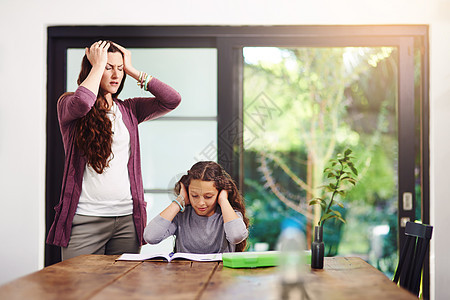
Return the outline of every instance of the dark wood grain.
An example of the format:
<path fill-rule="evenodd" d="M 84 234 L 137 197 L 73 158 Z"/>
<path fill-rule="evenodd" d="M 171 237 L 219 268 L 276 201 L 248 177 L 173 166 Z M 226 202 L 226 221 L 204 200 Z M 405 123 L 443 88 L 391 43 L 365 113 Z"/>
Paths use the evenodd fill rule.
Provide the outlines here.
<path fill-rule="evenodd" d="M 361 259 L 357 258 L 334 257 L 325 259 L 325 267 L 321 270 L 312 270 L 309 266 L 305 269 L 304 280 L 305 291 L 311 300 L 320 299 L 390 299 L 406 300 L 418 299 L 413 295 L 396 285 L 382 273 Z M 281 294 L 278 278 L 278 268 L 236 269 L 231 269 L 220 266 L 211 280 L 201 299 L 230 299 L 229 295 L 234 299 L 279 299 Z"/>
<path fill-rule="evenodd" d="M 175 261 L 171 262 L 151 261 L 140 262 L 116 261 L 117 256 L 85 255 L 55 264 L 40 271 L 18 279 L 0 287 L 0 299 L 109 299 L 215 299 L 280 299 L 280 292 L 277 267 L 246 269 L 234 269 L 223 267 L 221 262 L 203 262 Z M 407 291 L 397 286 L 383 274 L 360 258 L 335 257 L 325 259 L 325 266 L 323 270 L 313 270 L 307 265 L 304 274 L 304 288 L 311 300 L 322 299 L 381 299 L 412 300 L 417 298 Z"/>
<path fill-rule="evenodd" d="M 225 267 L 221 264 L 218 268 L 207 287 L 202 295 L 201 299 L 279 299 L 278 289 L 277 274 L 278 269 L 274 267 L 259 268 L 251 269 L 233 269 Z"/>
<path fill-rule="evenodd" d="M 159 262 L 151 261 L 142 263 L 133 270 L 113 283 L 92 298 L 95 299 L 125 299 L 129 300 L 134 299 L 198 299 L 208 283 L 219 264 L 218 262 L 195 262 L 185 261 Z"/>
<path fill-rule="evenodd" d="M 382 273 L 361 259 L 354 257 L 349 258 L 343 257 L 335 257 L 325 259 L 325 269 L 321 270 L 312 270 L 307 279 L 306 287 L 312 299 L 394 299 L 399 300 L 406 299 L 417 299 L 414 295 L 396 285 L 387 277 Z"/>
<path fill-rule="evenodd" d="M 137 266 L 141 262 L 129 262 L 121 261 L 115 262 L 116 256 L 88 255 L 82 255 L 45 268 L 42 270 L 16 280 L 0 287 L 0 299 L 80 299 L 88 299 Z"/>

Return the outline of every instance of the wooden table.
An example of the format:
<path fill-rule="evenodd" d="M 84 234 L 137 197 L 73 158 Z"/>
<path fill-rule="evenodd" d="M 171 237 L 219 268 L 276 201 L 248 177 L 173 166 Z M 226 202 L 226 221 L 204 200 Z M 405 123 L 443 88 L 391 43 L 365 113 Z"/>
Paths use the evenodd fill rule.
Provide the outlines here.
<path fill-rule="evenodd" d="M 150 261 L 144 262 L 114 261 L 118 256 L 84 255 L 45 268 L 39 271 L 11 282 L 0 287 L 0 299 L 128 299 L 247 299 L 279 299 L 278 268 L 274 267 L 250 269 L 232 269 L 224 267 L 221 262 L 203 262 L 175 261 L 170 263 Z M 305 289 L 311 299 L 397 299 L 418 299 L 413 295 L 399 287 L 379 271 L 359 258 L 334 257 L 325 259 L 325 268 L 321 270 L 310 270 L 308 266 L 305 279 Z"/>

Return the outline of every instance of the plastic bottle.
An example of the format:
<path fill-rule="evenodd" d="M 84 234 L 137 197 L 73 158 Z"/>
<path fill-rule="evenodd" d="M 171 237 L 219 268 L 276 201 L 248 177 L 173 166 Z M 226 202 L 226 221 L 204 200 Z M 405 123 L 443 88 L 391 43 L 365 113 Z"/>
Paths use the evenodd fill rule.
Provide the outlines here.
<path fill-rule="evenodd" d="M 282 225 L 282 230 L 278 240 L 278 245 L 277 247 L 280 252 L 279 270 L 279 278 L 281 299 L 303 299 L 304 289 L 305 259 L 305 238 L 303 232 L 302 232 L 298 223 L 291 219 L 286 219 Z"/>

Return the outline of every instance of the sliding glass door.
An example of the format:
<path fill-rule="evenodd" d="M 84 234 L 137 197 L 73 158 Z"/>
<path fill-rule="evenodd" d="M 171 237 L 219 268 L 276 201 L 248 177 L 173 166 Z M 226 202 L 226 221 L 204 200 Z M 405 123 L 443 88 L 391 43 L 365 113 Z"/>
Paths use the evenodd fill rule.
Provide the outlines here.
<path fill-rule="evenodd" d="M 345 206 L 339 210 L 347 224 L 334 219 L 328 221 L 324 229 L 326 255 L 360 256 L 391 276 L 395 270 L 397 259 L 397 244 L 398 163 L 398 52 L 396 47 L 312 47 L 290 48 L 266 47 L 244 47 L 243 52 L 244 178 L 244 189 L 248 209 L 253 217 L 252 244 L 264 242 L 273 249 L 276 244 L 281 221 L 287 217 L 295 218 L 303 226 L 307 240 L 307 246 L 311 244 L 311 227 L 317 223 L 320 217 L 320 206 L 309 206 L 309 201 L 316 197 L 330 197 L 317 187 L 328 184 L 323 171 L 331 158 L 349 148 L 353 151 L 355 166 L 359 172 L 358 183 L 350 193 L 339 199 Z"/>
<path fill-rule="evenodd" d="M 224 66 L 234 83 L 232 96 L 236 103 L 233 111 L 242 121 L 238 130 L 242 137 L 233 143 L 233 176 L 239 180 L 245 197 L 252 224 L 250 243 L 252 249 L 275 249 L 283 218 L 292 217 L 303 226 L 308 246 L 311 242 L 312 228 L 320 219 L 320 207 L 308 205 L 310 200 L 324 195 L 321 186 L 329 182 L 323 171 L 330 159 L 350 147 L 355 158 L 355 165 L 359 172 L 358 183 L 345 198 L 340 199 L 345 206 L 338 209 L 347 222 L 329 221 L 324 230 L 327 255 L 359 255 L 390 277 L 396 269 L 398 253 L 404 243 L 404 228 L 407 221 L 429 221 L 427 211 L 427 177 L 428 149 L 422 145 L 427 141 L 426 110 L 427 95 L 423 93 L 426 71 L 422 41 L 409 37 L 342 37 L 300 38 L 266 36 L 228 41 L 235 46 L 229 52 L 235 64 L 231 67 Z"/>

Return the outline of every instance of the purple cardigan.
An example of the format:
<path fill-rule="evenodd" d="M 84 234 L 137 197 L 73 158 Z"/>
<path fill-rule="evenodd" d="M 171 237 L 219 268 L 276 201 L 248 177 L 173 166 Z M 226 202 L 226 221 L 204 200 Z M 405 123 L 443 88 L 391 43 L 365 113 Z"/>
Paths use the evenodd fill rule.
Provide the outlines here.
<path fill-rule="evenodd" d="M 71 235 L 72 223 L 78 204 L 81 191 L 84 171 L 87 160 L 81 154 L 74 141 L 76 121 L 88 113 L 96 101 L 96 95 L 86 88 L 81 86 L 75 92 L 61 97 L 57 105 L 57 111 L 65 152 L 65 161 L 60 200 L 59 204 L 55 208 L 55 218 L 47 237 L 47 243 L 58 246 L 67 247 Z M 138 238 L 141 245 L 145 243 L 143 239 L 143 232 L 147 221 L 146 206 L 144 199 L 138 129 L 138 124 L 144 121 L 155 119 L 169 112 L 177 107 L 181 100 L 180 95 L 171 87 L 155 78 L 148 83 L 148 90 L 156 97 L 148 98 L 134 98 L 123 101 L 114 99 L 122 114 L 123 121 L 130 134 L 130 155 L 128 163 L 128 168 L 133 206 L 133 217 Z"/>

